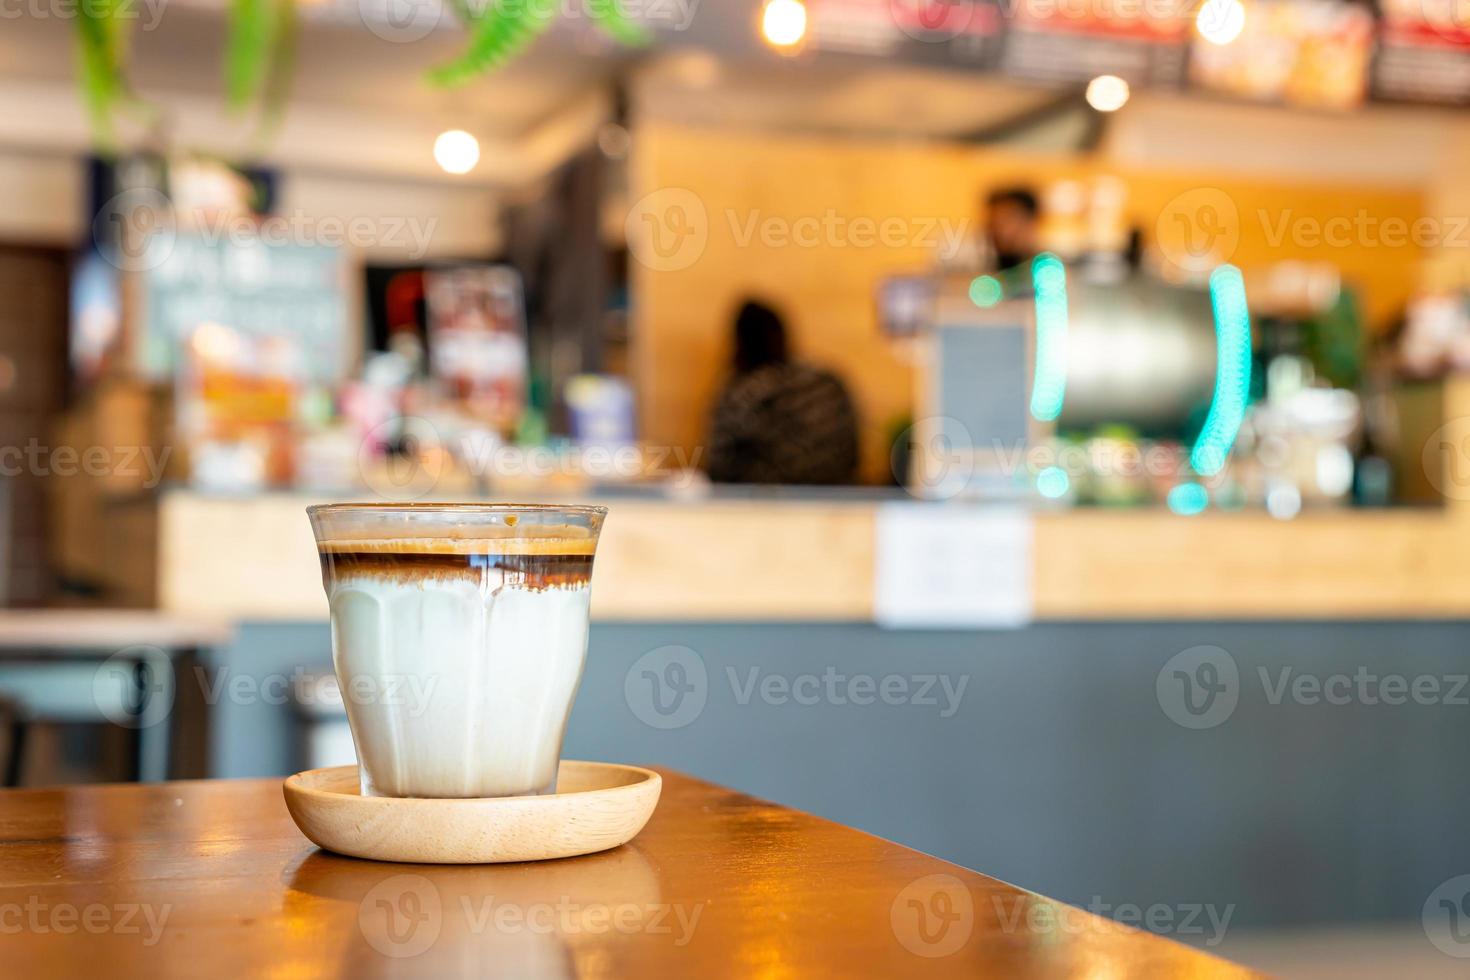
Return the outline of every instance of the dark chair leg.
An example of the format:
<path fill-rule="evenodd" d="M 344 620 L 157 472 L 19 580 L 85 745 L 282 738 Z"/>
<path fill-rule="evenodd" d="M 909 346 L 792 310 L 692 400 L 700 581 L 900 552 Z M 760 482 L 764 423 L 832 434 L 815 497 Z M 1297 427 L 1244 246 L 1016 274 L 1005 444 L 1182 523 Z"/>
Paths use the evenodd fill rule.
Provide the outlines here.
<path fill-rule="evenodd" d="M 13 788 L 20 786 L 24 754 L 28 730 L 28 724 L 23 720 L 17 719 L 12 722 L 10 729 L 11 741 L 9 755 L 4 776 L 4 787 Z"/>

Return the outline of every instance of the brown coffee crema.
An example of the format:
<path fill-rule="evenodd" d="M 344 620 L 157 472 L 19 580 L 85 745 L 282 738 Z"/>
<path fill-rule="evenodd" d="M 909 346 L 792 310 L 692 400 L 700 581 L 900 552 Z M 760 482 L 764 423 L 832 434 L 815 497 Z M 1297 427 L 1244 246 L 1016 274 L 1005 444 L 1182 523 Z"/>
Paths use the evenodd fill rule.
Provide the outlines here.
<path fill-rule="evenodd" d="M 329 589 L 333 580 L 362 577 L 405 584 L 424 583 L 438 578 L 480 582 L 492 587 L 508 586 L 535 589 L 586 587 L 590 579 L 596 540 L 589 535 L 557 537 L 486 537 L 482 534 L 474 537 L 404 538 L 370 538 L 322 542 L 319 547 L 322 572 Z"/>

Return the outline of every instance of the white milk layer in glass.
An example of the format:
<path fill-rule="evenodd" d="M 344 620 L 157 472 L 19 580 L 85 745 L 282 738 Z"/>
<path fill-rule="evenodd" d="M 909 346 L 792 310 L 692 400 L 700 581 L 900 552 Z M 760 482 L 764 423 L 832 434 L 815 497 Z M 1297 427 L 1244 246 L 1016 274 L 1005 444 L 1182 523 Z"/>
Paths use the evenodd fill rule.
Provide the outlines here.
<path fill-rule="evenodd" d="M 565 725 L 585 661 L 590 591 L 586 582 L 538 588 L 517 584 L 491 571 L 485 577 L 344 575 L 328 584 L 335 665 L 352 728 L 366 796 L 478 798 L 553 792 Z"/>

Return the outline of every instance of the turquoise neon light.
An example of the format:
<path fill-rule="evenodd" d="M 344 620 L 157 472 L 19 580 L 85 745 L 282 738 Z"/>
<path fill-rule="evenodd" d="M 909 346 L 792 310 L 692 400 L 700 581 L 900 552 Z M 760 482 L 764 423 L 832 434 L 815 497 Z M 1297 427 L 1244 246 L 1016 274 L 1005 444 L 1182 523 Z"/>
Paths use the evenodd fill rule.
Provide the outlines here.
<path fill-rule="evenodd" d="M 1242 423 L 1249 393 L 1251 373 L 1251 343 L 1250 320 L 1241 270 L 1227 263 L 1215 269 L 1210 278 L 1210 290 L 1217 340 L 1217 363 L 1216 382 L 1211 406 L 1199 438 L 1191 454 L 1190 463 L 1195 472 L 1204 477 L 1214 476 L 1224 466 Z"/>
<path fill-rule="evenodd" d="M 1036 488 L 1041 495 L 1049 499 L 1058 499 L 1066 495 L 1070 487 L 1070 479 L 1066 470 L 1058 466 L 1050 466 L 1040 471 L 1036 478 Z"/>
<path fill-rule="evenodd" d="M 1065 393 L 1068 317 L 1065 266 L 1053 253 L 1043 253 L 1033 260 L 1032 271 L 1036 316 L 1035 368 L 1030 409 L 1033 416 L 1040 421 L 1054 421 L 1061 414 Z"/>
<path fill-rule="evenodd" d="M 1003 288 L 1000 282 L 994 276 L 982 275 L 973 279 L 970 285 L 968 293 L 971 300 L 978 308 L 989 308 L 995 306 L 1003 299 Z"/>
<path fill-rule="evenodd" d="M 1167 496 L 1167 504 L 1174 513 L 1186 516 L 1192 516 L 1203 512 L 1208 504 L 1208 491 L 1202 485 L 1195 483 L 1185 483 L 1172 487 Z"/>

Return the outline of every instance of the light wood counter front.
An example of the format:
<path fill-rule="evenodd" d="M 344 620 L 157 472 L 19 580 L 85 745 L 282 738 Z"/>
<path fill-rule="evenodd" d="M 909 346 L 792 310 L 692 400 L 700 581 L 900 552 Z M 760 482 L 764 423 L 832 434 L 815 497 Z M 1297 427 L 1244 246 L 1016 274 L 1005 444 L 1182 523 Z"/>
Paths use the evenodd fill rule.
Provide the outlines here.
<path fill-rule="evenodd" d="M 1213 513 L 1188 519 L 1160 511 L 1074 511 L 1037 513 L 1033 519 L 1034 616 L 1041 620 L 1258 618 L 1470 618 L 1470 522 L 1459 506 L 1445 509 L 1308 513 L 1285 523 L 1259 513 Z M 594 616 L 607 621 L 870 621 L 873 615 L 874 529 L 879 504 L 871 502 L 726 501 L 678 502 L 615 498 L 598 553 L 594 584 Z M 176 490 L 160 498 L 158 585 L 162 608 L 176 613 L 233 620 L 325 620 L 326 610 L 315 547 L 303 509 L 314 499 L 292 494 L 217 499 Z"/>

